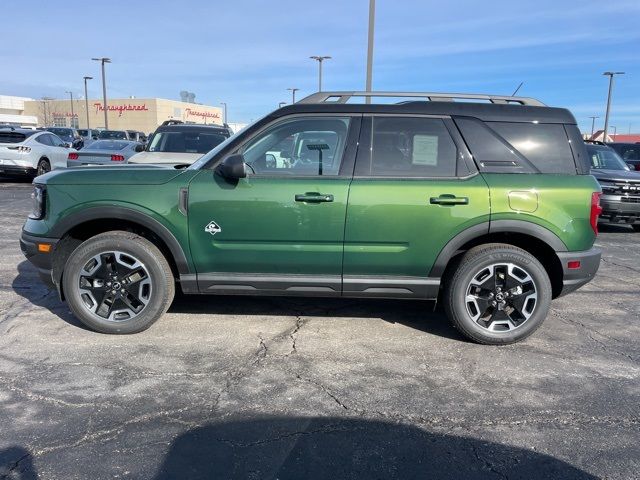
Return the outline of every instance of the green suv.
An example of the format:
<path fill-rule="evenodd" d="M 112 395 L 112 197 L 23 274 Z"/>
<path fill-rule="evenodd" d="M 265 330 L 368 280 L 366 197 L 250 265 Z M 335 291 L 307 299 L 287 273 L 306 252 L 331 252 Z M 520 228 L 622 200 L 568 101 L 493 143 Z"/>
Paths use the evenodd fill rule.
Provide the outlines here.
<path fill-rule="evenodd" d="M 593 278 L 599 266 L 600 251 L 593 246 L 597 233 L 600 187 L 589 173 L 589 159 L 573 116 L 567 110 L 547 107 L 535 99 L 470 94 L 322 92 L 273 112 L 216 147 L 189 167 L 84 167 L 52 172 L 34 179 L 34 211 L 25 223 L 20 244 L 25 254 L 83 323 L 103 333 L 133 333 L 146 329 L 169 309 L 177 284 L 183 293 L 415 299 L 440 300 L 452 322 L 466 337 L 485 344 L 510 344 L 531 335 L 546 318 L 552 298 L 571 292 Z"/>

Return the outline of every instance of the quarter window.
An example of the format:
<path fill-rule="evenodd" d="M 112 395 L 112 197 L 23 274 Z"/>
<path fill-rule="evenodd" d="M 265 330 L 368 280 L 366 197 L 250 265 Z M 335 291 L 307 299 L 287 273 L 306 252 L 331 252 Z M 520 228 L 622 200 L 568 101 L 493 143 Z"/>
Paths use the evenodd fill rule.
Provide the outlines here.
<path fill-rule="evenodd" d="M 371 160 L 368 172 L 358 171 L 359 175 L 372 176 L 431 177 L 452 177 L 456 175 L 457 148 L 442 119 L 414 117 L 374 117 L 372 129 Z"/>
<path fill-rule="evenodd" d="M 349 118 L 320 117 L 316 118 L 305 117 L 285 121 L 272 126 L 252 140 L 243 150 L 243 154 L 248 165 L 250 174 L 265 175 L 326 176 L 338 176 L 346 141 L 350 121 Z"/>

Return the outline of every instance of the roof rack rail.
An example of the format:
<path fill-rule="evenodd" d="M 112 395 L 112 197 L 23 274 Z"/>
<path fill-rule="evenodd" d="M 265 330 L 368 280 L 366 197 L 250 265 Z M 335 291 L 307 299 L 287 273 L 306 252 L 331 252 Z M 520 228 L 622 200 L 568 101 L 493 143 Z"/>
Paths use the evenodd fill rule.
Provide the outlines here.
<path fill-rule="evenodd" d="M 310 95 L 302 99 L 297 103 L 305 104 L 320 103 L 337 103 L 335 104 L 347 103 L 352 97 L 364 97 L 370 99 L 376 97 L 392 97 L 424 99 L 430 101 L 440 101 L 451 102 L 455 99 L 470 100 L 478 100 L 487 101 L 494 104 L 515 104 L 531 106 L 547 106 L 537 99 L 526 97 L 518 97 L 503 95 L 497 95 L 466 93 L 447 93 L 425 92 L 392 92 L 388 91 L 376 92 L 354 91 L 332 91 L 330 92 L 318 92 Z"/>

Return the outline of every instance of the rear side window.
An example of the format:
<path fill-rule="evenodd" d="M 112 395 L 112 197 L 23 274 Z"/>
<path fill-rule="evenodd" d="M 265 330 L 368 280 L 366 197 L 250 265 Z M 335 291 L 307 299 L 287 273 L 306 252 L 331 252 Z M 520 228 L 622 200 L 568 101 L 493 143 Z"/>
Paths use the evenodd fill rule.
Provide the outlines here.
<path fill-rule="evenodd" d="M 52 141 L 52 135 L 48 134 L 44 134 L 39 136 L 35 139 L 38 143 L 44 144 L 42 145 L 52 146 L 54 145 Z"/>
<path fill-rule="evenodd" d="M 371 158 L 368 170 L 359 168 L 358 175 L 367 176 L 432 177 L 454 177 L 456 173 L 457 148 L 449 132 L 442 119 L 436 118 L 410 117 L 397 117 L 372 117 Z"/>
<path fill-rule="evenodd" d="M 640 160 L 640 145 L 617 145 L 613 144 L 615 145 L 611 145 L 619 154 L 624 160 Z"/>
<path fill-rule="evenodd" d="M 576 168 L 568 137 L 563 125 L 559 124 L 514 123 L 504 122 L 490 122 L 484 123 L 476 119 L 464 118 L 459 118 L 455 120 L 462 133 L 481 171 L 488 173 L 529 173 L 576 174 Z"/>

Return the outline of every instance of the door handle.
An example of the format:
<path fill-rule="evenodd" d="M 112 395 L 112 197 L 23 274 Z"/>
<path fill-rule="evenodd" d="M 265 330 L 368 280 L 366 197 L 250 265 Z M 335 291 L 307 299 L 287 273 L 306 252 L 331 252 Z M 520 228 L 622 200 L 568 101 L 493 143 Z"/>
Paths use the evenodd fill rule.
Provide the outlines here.
<path fill-rule="evenodd" d="M 430 197 L 430 204 L 443 205 L 466 205 L 470 203 L 468 197 L 457 197 L 451 194 L 443 194 L 438 197 Z"/>
<path fill-rule="evenodd" d="M 333 202 L 334 198 L 333 194 L 323 194 L 312 192 L 314 193 L 296 194 L 295 197 L 295 201 L 300 202 L 320 203 L 321 202 Z"/>

